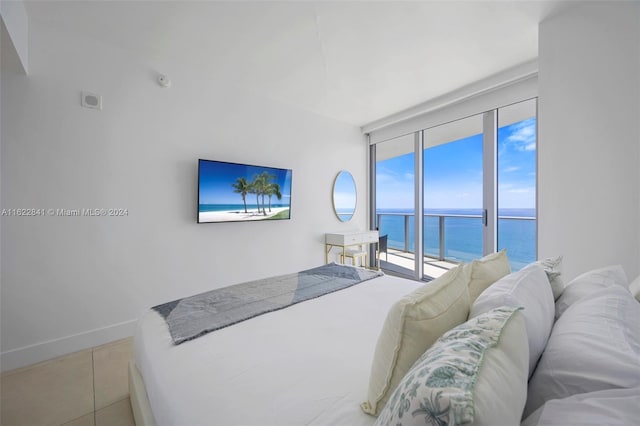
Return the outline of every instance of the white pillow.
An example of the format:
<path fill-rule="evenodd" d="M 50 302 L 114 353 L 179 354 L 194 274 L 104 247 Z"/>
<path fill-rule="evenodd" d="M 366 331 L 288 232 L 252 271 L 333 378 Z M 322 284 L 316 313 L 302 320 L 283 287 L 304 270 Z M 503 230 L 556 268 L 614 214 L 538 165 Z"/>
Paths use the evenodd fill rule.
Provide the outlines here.
<path fill-rule="evenodd" d="M 556 321 L 560 317 L 565 310 L 579 299 L 599 289 L 614 285 L 618 285 L 627 288 L 628 282 L 624 269 L 619 265 L 613 265 L 586 272 L 572 280 L 565 288 L 560 298 L 556 301 L 555 314 Z"/>
<path fill-rule="evenodd" d="M 634 281 L 630 283 L 628 288 L 629 288 L 630 293 L 634 296 L 636 300 L 640 301 L 640 276 L 638 276 Z"/>
<path fill-rule="evenodd" d="M 490 310 L 504 305 L 517 307 L 522 305 L 527 331 L 529 350 L 529 358 L 528 377 L 530 377 L 545 347 L 554 322 L 554 301 L 552 291 L 546 274 L 541 266 L 537 264 L 532 264 L 519 271 L 508 275 L 499 280 L 482 292 L 473 304 L 470 311 L 470 319 Z"/>
<path fill-rule="evenodd" d="M 519 425 L 526 398 L 528 353 L 524 320 L 517 307 L 502 307 L 476 317 L 446 333 L 417 361 L 395 390 L 375 424 L 380 425 L 423 425 L 427 424 L 458 425 L 463 424 L 486 425 Z"/>
<path fill-rule="evenodd" d="M 464 267 L 456 267 L 396 302 L 388 313 L 375 349 L 368 391 L 368 400 L 360 405 L 367 414 L 378 415 L 391 394 L 414 363 L 442 334 L 467 320 L 470 305 L 468 291 L 468 276 Z"/>
<path fill-rule="evenodd" d="M 507 275 L 511 272 L 506 250 L 504 249 L 496 253 L 493 253 L 482 258 L 473 261 L 465 266 L 469 273 L 470 278 L 469 285 L 469 292 L 470 302 L 473 303 L 478 296 L 489 286 L 499 279 Z"/>
<path fill-rule="evenodd" d="M 548 278 L 553 292 L 554 300 L 558 299 L 562 293 L 564 288 L 564 284 L 561 276 L 562 262 L 563 256 L 559 256 L 557 257 L 552 257 L 543 259 L 534 263 L 542 266 Z"/>
<path fill-rule="evenodd" d="M 549 400 L 568 397 L 577 394 L 613 388 L 623 388 L 640 387 L 640 310 L 640 306 L 625 288 L 616 285 L 601 289 L 580 299 L 565 311 L 555 324 L 545 350 L 529 383 L 527 405 L 525 409 L 525 418 Z"/>
<path fill-rule="evenodd" d="M 561 425 L 565 426 L 576 425 L 632 425 L 637 424 L 640 414 L 640 388 L 626 389 L 618 388 L 580 394 L 565 398 L 550 400 L 523 421 L 520 426 L 553 426 Z"/>

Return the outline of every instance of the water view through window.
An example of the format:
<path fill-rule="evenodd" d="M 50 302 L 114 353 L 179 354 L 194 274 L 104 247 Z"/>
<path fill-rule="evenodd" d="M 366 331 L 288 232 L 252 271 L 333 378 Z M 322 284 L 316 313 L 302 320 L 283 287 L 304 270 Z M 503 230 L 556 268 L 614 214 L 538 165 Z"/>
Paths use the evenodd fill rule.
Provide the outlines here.
<path fill-rule="evenodd" d="M 456 262 L 467 262 L 483 256 L 483 129 L 482 114 L 424 131 L 423 174 L 424 211 L 423 216 L 423 250 L 426 258 Z M 513 271 L 517 270 L 536 259 L 536 99 L 498 110 L 496 144 L 497 156 L 497 251 L 506 247 Z M 414 151 L 408 137 L 402 148 L 401 139 L 385 142 L 400 145 L 391 150 L 388 146 L 382 148 L 376 162 L 376 218 L 381 236 L 387 233 L 389 247 L 403 253 L 411 254 L 415 251 L 414 222 Z"/>

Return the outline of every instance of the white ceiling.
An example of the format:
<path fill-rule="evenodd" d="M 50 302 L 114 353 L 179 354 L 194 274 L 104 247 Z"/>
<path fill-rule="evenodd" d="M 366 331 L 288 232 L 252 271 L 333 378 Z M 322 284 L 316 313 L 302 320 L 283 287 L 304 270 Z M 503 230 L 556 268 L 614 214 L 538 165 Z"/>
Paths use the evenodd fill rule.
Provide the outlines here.
<path fill-rule="evenodd" d="M 546 1 L 366 1 L 332 2 L 318 1 L 260 2 L 176 1 L 28 1 L 24 2 L 31 21 L 52 25 L 128 49 L 153 63 L 166 64 L 176 63 L 200 68 L 211 77 L 334 119 L 360 126 L 444 94 L 513 66 L 538 57 L 538 23 L 546 17 L 568 7 L 572 2 L 560 0 Z"/>

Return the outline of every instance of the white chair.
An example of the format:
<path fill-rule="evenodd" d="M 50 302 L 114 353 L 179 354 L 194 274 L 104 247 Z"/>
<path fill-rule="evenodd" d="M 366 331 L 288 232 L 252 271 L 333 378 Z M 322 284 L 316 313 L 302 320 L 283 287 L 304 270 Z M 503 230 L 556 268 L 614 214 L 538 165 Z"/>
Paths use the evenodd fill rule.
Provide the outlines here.
<path fill-rule="evenodd" d="M 344 256 L 341 252 L 340 257 L 342 263 L 346 263 L 347 258 L 351 259 L 350 262 L 353 266 L 357 266 L 366 267 L 367 265 L 367 252 L 360 249 L 348 249 L 344 251 Z M 359 258 L 359 266 L 357 261 Z"/>

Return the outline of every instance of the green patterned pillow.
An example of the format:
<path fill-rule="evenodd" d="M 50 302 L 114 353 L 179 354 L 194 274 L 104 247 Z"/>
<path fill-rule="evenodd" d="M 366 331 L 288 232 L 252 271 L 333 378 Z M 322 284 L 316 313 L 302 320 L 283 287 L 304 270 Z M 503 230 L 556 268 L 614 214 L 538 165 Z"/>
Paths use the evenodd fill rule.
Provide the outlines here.
<path fill-rule="evenodd" d="M 524 318 L 517 307 L 500 307 L 478 316 L 444 334 L 414 364 L 393 393 L 377 420 L 376 425 L 412 425 L 519 424 L 526 400 L 528 369 L 528 346 Z"/>

